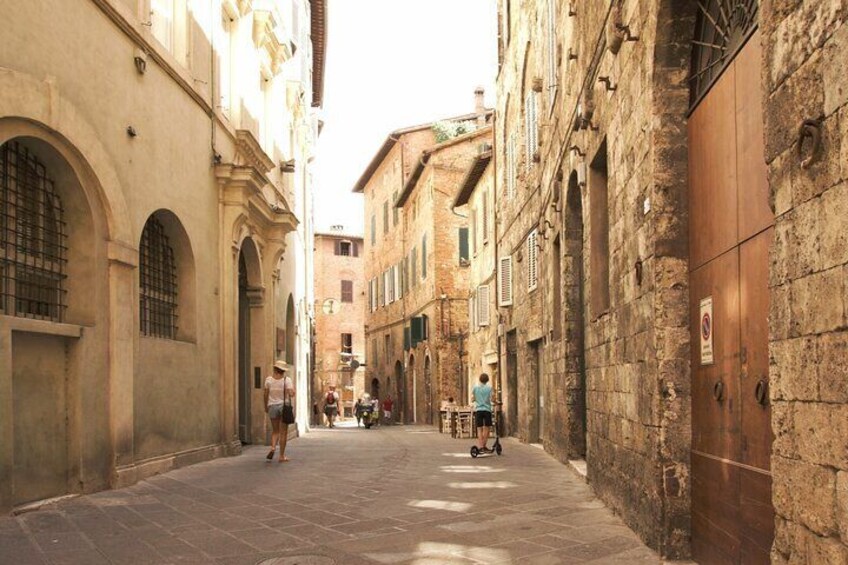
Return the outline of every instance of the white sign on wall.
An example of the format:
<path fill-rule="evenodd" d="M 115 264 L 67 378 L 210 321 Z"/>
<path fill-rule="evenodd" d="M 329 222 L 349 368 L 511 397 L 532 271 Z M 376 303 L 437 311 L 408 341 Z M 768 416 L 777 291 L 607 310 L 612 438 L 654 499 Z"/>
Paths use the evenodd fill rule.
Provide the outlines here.
<path fill-rule="evenodd" d="M 699 325 L 701 361 L 701 365 L 709 365 L 714 363 L 713 340 L 714 328 L 712 295 L 700 300 L 700 310 Z"/>

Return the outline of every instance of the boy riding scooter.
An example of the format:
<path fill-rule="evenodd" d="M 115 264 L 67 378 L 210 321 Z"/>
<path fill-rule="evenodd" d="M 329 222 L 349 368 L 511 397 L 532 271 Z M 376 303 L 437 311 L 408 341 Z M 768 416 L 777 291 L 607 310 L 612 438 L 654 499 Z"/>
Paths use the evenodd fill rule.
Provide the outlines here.
<path fill-rule="evenodd" d="M 479 376 L 480 383 L 474 386 L 472 390 L 472 401 L 476 404 L 475 415 L 475 422 L 478 432 L 478 440 L 477 445 L 471 448 L 471 456 L 476 458 L 478 454 L 486 454 L 496 452 L 500 456 L 501 448 L 497 437 L 492 450 L 487 447 L 487 443 L 490 429 L 493 424 L 492 411 L 493 413 L 492 400 L 492 387 L 489 383 L 489 376 L 484 373 Z"/>

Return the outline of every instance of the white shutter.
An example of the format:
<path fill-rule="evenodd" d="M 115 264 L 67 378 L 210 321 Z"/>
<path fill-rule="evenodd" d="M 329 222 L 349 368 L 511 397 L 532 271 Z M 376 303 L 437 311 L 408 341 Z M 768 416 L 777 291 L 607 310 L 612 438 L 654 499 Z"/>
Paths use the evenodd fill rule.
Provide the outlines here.
<path fill-rule="evenodd" d="M 482 285 L 477 287 L 477 322 L 479 326 L 489 326 L 490 322 L 489 315 L 489 285 Z"/>
<path fill-rule="evenodd" d="M 396 297 L 399 301 L 403 296 L 403 274 L 400 262 L 399 264 L 394 267 L 395 271 L 395 285 L 397 297 Z"/>
<path fill-rule="evenodd" d="M 528 236 L 527 240 L 528 246 L 527 258 L 528 278 L 528 290 L 532 291 L 538 287 L 538 272 L 537 249 L 537 231 L 533 230 Z"/>
<path fill-rule="evenodd" d="M 525 167 L 528 172 L 534 166 L 533 157 L 538 147 L 538 119 L 536 106 L 537 102 L 536 93 L 532 91 L 529 92 L 525 101 L 525 141 L 526 145 L 525 149 L 526 157 Z"/>
<path fill-rule="evenodd" d="M 512 265 L 512 256 L 500 257 L 499 264 L 499 306 L 511 306 L 513 302 L 513 288 Z"/>

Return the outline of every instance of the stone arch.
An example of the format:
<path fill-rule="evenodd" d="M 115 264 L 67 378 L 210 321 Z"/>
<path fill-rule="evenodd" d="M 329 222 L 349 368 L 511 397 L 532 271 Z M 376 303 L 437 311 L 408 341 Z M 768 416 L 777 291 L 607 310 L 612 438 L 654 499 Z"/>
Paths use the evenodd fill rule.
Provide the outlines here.
<path fill-rule="evenodd" d="M 196 341 L 196 270 L 194 254 L 190 238 L 178 216 L 173 212 L 167 209 L 159 209 L 149 215 L 144 225 L 144 229 L 148 229 L 152 218 L 162 225 L 174 254 L 176 273 L 177 302 L 176 313 L 177 332 L 174 338 L 183 341 Z M 142 289 L 140 280 L 138 289 Z M 140 257 L 140 265 L 144 258 Z M 139 278 L 142 270 L 139 269 Z M 139 296 L 140 303 L 143 298 Z"/>
<path fill-rule="evenodd" d="M 99 181 L 82 152 L 65 137 L 42 124 L 18 118 L 4 118 L 0 120 L 0 146 L 9 149 L 9 157 L 24 170 L 33 167 L 44 172 L 44 179 L 52 182 L 54 205 L 38 224 L 67 225 L 59 239 L 45 238 L 39 253 L 52 246 L 60 260 L 64 280 L 57 288 L 57 296 L 64 293 L 66 309 L 58 299 L 58 311 L 47 320 L 66 323 L 66 330 L 48 323 L 28 329 L 18 326 L 17 306 L 0 332 L 0 340 L 14 334 L 10 348 L 0 351 L 0 384 L 14 393 L 0 406 L 12 428 L 0 430 L 13 446 L 27 446 L 21 451 L 10 450 L 11 461 L 0 458 L 0 509 L 48 497 L 106 487 L 112 469 L 92 464 L 82 447 L 84 437 L 88 452 L 104 459 L 117 450 L 108 432 L 110 413 L 107 391 L 116 375 L 132 374 L 132 333 L 124 334 L 121 329 L 131 330 L 131 323 L 109 333 L 116 314 L 131 320 L 133 311 L 111 305 L 109 257 L 115 252 L 123 268 L 135 263 L 132 244 L 111 249 L 109 228 Z M 119 293 L 132 294 L 132 278 L 116 275 L 111 281 Z M 116 334 L 130 346 L 120 349 L 111 338 Z M 125 357 L 110 366 L 110 354 Z M 0 72 L 0 89 L 6 78 Z"/>
<path fill-rule="evenodd" d="M 0 75 L 0 117 L 0 144 L 14 137 L 33 137 L 49 144 L 59 153 L 73 170 L 85 190 L 90 205 L 102 213 L 105 219 L 106 239 L 130 250 L 134 249 L 132 224 L 119 176 L 110 156 L 94 129 L 77 109 L 58 89 L 50 79 L 42 81 L 25 73 L 4 68 Z M 122 249 L 114 249 L 109 252 L 117 258 L 131 261 Z"/>
<path fill-rule="evenodd" d="M 425 422 L 430 426 L 433 422 L 433 406 L 434 402 L 432 366 L 431 357 L 429 351 L 427 351 L 424 361 L 424 371 L 423 388 L 424 396 Z"/>
<path fill-rule="evenodd" d="M 396 421 L 405 422 L 405 378 L 402 361 L 398 360 L 395 364 L 394 370 L 395 378 L 395 404 L 397 407 L 396 413 L 394 417 Z"/>

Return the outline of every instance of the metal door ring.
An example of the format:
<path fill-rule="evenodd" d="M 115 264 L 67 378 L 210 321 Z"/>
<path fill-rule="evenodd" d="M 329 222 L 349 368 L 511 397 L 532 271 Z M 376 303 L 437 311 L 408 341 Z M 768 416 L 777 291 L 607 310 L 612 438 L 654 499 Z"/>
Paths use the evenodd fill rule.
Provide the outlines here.
<path fill-rule="evenodd" d="M 723 392 L 723 381 L 718 380 L 714 385 L 713 392 L 714 399 L 717 401 L 722 401 L 724 397 Z"/>
<path fill-rule="evenodd" d="M 768 401 L 768 382 L 764 379 L 760 379 L 757 383 L 755 389 L 755 397 L 757 401 L 761 406 L 765 406 Z"/>

